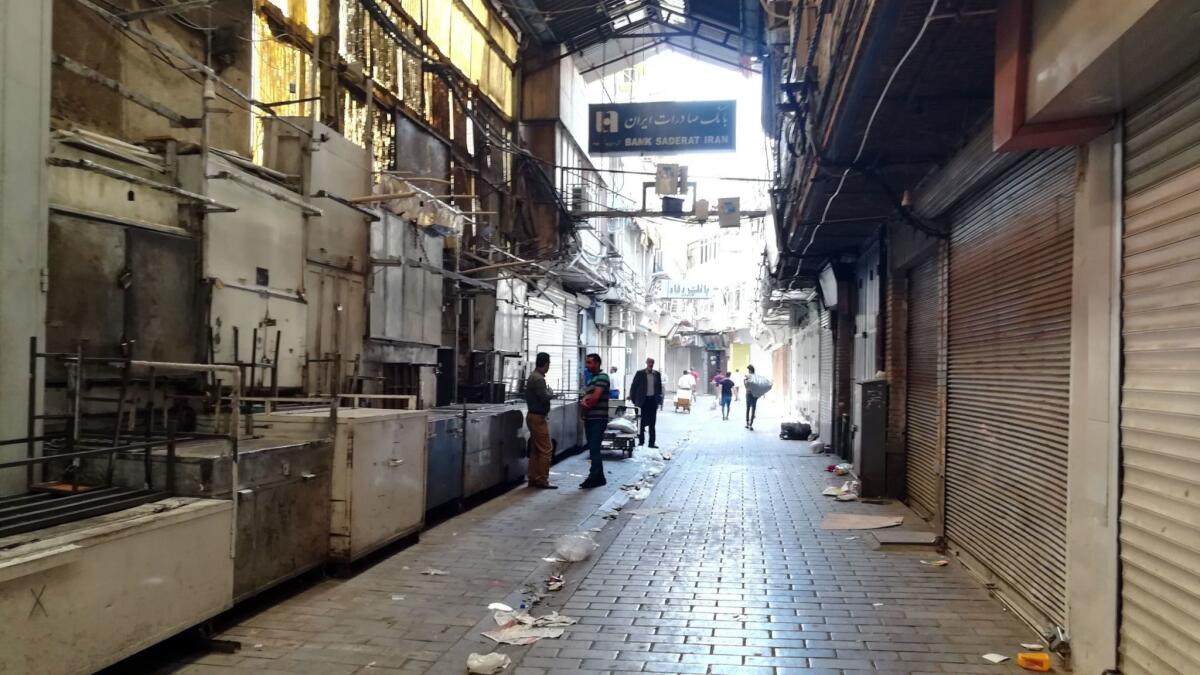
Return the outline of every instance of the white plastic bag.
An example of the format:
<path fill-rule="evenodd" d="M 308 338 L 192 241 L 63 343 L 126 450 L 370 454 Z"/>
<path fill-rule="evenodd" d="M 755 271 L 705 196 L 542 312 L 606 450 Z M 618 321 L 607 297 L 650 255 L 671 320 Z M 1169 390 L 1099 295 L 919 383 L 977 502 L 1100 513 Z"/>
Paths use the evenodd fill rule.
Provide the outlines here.
<path fill-rule="evenodd" d="M 607 428 L 610 430 L 626 433 L 637 433 L 637 426 L 632 419 L 623 418 L 614 418 L 608 423 Z"/>
<path fill-rule="evenodd" d="M 598 546 L 589 534 L 575 533 L 561 536 L 555 541 L 555 551 L 558 557 L 569 562 L 577 562 L 588 558 Z"/>

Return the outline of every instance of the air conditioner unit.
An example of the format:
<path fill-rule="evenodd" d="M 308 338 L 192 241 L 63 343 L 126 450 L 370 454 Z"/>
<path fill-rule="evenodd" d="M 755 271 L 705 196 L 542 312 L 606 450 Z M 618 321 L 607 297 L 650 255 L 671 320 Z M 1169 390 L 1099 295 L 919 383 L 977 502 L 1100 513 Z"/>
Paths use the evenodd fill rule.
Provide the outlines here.
<path fill-rule="evenodd" d="M 610 325 L 610 318 L 609 305 L 605 303 L 599 303 L 594 309 L 594 317 L 595 323 L 599 326 L 606 326 Z"/>
<path fill-rule="evenodd" d="M 576 185 L 571 188 L 570 200 L 568 206 L 572 212 L 583 212 L 589 210 L 591 203 L 591 196 L 589 186 L 585 185 Z"/>

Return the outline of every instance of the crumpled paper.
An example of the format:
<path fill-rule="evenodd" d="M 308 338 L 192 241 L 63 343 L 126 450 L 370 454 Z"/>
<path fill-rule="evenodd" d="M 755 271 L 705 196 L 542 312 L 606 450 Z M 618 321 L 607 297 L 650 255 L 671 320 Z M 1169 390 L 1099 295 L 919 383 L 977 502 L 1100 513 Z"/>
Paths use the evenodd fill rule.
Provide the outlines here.
<path fill-rule="evenodd" d="M 486 654 L 473 653 L 468 656 L 467 663 L 468 672 L 473 674 L 488 675 L 492 675 L 505 669 L 511 664 L 511 660 L 507 655 L 496 652 Z"/>
<path fill-rule="evenodd" d="M 500 610 L 493 615 L 500 629 L 482 633 L 483 636 L 501 644 L 528 645 L 544 638 L 559 638 L 565 633 L 564 627 L 577 623 L 578 619 L 565 616 L 555 612 L 535 618 L 525 611 L 504 612 Z"/>

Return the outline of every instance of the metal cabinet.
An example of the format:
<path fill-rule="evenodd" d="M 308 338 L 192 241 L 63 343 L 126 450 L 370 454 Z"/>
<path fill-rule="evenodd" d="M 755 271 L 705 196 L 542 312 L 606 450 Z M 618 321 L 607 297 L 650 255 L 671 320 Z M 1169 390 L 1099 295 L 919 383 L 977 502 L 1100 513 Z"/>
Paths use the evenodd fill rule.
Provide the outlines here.
<path fill-rule="evenodd" d="M 464 460 L 465 465 L 463 475 L 463 496 L 467 499 L 497 486 L 504 482 L 504 474 L 502 457 L 498 441 L 500 435 L 498 421 L 493 412 L 477 407 L 468 412 L 465 425 L 466 449 Z"/>
<path fill-rule="evenodd" d="M 329 558 L 336 563 L 348 563 L 421 529 L 425 521 L 428 412 L 416 411 L 355 408 L 339 410 L 333 428 L 333 456 L 329 540 Z M 330 414 L 324 411 L 287 411 L 264 416 L 261 421 L 275 434 L 304 436 L 323 430 L 329 434 Z"/>
<path fill-rule="evenodd" d="M 503 482 L 508 483 L 519 482 L 526 477 L 528 462 L 525 451 L 524 414 L 521 410 L 510 406 L 505 406 L 495 414 L 496 422 L 495 432 L 503 471 Z"/>
<path fill-rule="evenodd" d="M 452 411 L 431 413 L 428 424 L 426 495 L 425 510 L 429 511 L 461 499 L 463 495 L 463 462 L 464 458 L 463 423 L 460 415 Z"/>
<path fill-rule="evenodd" d="M 330 489 L 332 456 L 330 444 L 326 439 L 291 439 L 263 437 L 240 441 L 236 490 L 233 481 L 232 451 L 228 441 L 221 439 L 186 441 L 177 445 L 173 481 L 178 496 L 237 500 L 233 600 L 242 600 L 325 563 L 329 549 L 324 537 L 329 527 Z M 114 458 L 113 483 L 123 487 L 140 487 L 145 481 L 145 456 L 142 452 L 121 453 Z M 167 488 L 168 476 L 165 450 L 157 449 L 150 456 L 151 484 Z M 103 479 L 107 461 L 95 458 L 83 465 L 84 475 L 98 481 Z"/>
<path fill-rule="evenodd" d="M 237 545 L 234 564 L 234 602 L 261 592 L 279 583 L 323 564 L 329 555 L 324 535 L 328 531 L 332 456 L 328 442 L 304 442 L 239 452 L 239 483 L 237 494 Z"/>

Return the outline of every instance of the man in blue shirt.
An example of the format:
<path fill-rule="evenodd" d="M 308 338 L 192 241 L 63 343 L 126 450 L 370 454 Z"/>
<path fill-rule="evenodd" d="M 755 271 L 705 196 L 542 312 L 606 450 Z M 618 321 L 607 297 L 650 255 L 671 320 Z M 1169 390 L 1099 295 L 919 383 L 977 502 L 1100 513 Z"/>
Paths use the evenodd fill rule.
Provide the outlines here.
<path fill-rule="evenodd" d="M 729 416 L 735 382 L 732 378 L 732 373 L 727 371 L 724 377 L 717 381 L 717 385 L 719 389 L 720 403 L 722 414 L 722 419 L 727 420 Z"/>

